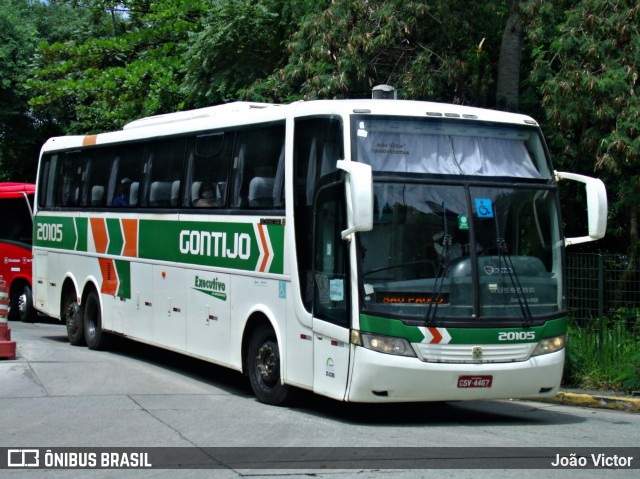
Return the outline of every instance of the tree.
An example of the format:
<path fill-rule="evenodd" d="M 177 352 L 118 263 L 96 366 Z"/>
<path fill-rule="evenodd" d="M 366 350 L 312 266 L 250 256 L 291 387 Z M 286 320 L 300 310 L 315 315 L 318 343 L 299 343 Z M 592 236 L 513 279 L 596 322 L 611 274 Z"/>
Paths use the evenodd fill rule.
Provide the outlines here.
<path fill-rule="evenodd" d="M 429 2 L 390 0 L 371 1 L 353 0 L 335 0 L 324 9 L 303 18 L 297 31 L 292 35 L 287 47 L 288 57 L 286 64 L 261 84 L 263 91 L 272 92 L 272 100 L 288 101 L 304 98 L 370 97 L 372 86 L 384 83 L 396 85 L 403 97 L 447 101 L 486 106 L 494 83 L 494 75 L 487 71 L 494 62 L 498 52 L 495 22 L 502 22 L 507 10 L 503 3 L 449 1 Z"/>
<path fill-rule="evenodd" d="M 562 148 L 564 162 L 575 170 L 590 173 L 597 169 L 605 174 L 611 203 L 610 229 L 618 239 L 628 235 L 628 253 L 635 259 L 640 253 L 640 246 L 638 210 L 640 203 L 640 102 L 638 96 L 638 66 L 640 62 L 640 38 L 637 34 L 637 26 L 640 22 L 640 3 L 629 1 L 586 0 L 565 11 L 558 36 L 547 45 L 541 40 L 545 33 L 537 36 L 533 81 L 539 84 L 543 105 L 548 113 L 552 142 Z M 544 22 L 558 13 L 553 2 L 541 2 L 537 15 L 538 32 L 545 29 Z"/>
<path fill-rule="evenodd" d="M 226 1 L 214 1 L 203 21 L 203 30 L 190 36 L 187 55 L 186 76 L 183 89 L 191 106 L 201 106 L 236 100 L 271 101 L 281 101 L 282 97 L 279 90 L 278 81 L 271 75 L 287 62 L 286 42 L 297 31 L 299 22 L 307 16 L 323 10 L 330 0 L 230 0 Z"/>
<path fill-rule="evenodd" d="M 520 73 L 521 53 L 523 42 L 523 27 L 520 12 L 520 2 L 517 0 L 510 0 L 510 13 L 503 33 L 500 51 L 497 79 L 497 86 L 496 101 L 497 107 L 501 109 L 517 111 L 519 98 L 520 86 Z"/>
<path fill-rule="evenodd" d="M 42 35 L 39 30 L 43 16 L 43 5 L 36 2 L 31 3 L 24 0 L 0 0 L 0 182 L 5 180 L 31 182 L 35 181 L 37 156 L 43 138 L 52 131 L 51 125 L 48 121 L 35 117 L 28 103 L 30 92 L 24 87 L 25 83 L 32 74 L 31 58 Z M 57 23 L 55 17 L 48 22 L 52 31 Z"/>
<path fill-rule="evenodd" d="M 193 35 L 188 52 L 187 71 L 185 88 L 189 93 L 191 102 L 199 106 L 216 104 L 238 98 L 239 91 L 271 73 L 282 58 L 280 22 L 279 15 L 272 10 L 273 2 L 248 0 L 229 0 L 214 3 L 203 21 L 204 26 L 201 32 Z"/>
<path fill-rule="evenodd" d="M 85 36 L 58 42 L 41 44 L 36 56 L 37 72 L 28 84 L 34 93 L 29 104 L 39 112 L 47 112 L 59 120 L 66 133 L 89 133 L 120 128 L 127 122 L 140 117 L 182 109 L 185 105 L 185 96 L 180 88 L 185 72 L 185 54 L 188 34 L 200 29 L 200 20 L 208 5 L 207 0 L 164 0 L 155 2 L 133 0 L 115 3 L 96 0 L 86 0 L 83 5 L 91 10 L 97 29 Z M 117 10 L 116 5 L 122 5 L 127 14 Z"/>

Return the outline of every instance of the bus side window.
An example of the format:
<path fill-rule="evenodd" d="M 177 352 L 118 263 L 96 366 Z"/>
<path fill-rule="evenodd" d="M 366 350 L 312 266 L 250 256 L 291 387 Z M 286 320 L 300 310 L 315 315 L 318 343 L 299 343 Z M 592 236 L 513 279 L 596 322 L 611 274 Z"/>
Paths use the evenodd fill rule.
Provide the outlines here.
<path fill-rule="evenodd" d="M 145 156 L 145 184 L 143 199 L 143 206 L 162 208 L 178 207 L 181 188 L 181 180 L 184 161 L 186 138 L 176 139 L 155 141 L 148 144 Z"/>
<path fill-rule="evenodd" d="M 190 141 L 188 146 L 189 156 L 187 189 L 186 193 L 187 205 L 199 208 L 220 208 L 226 206 L 226 186 L 228 181 L 230 161 L 234 136 L 233 132 L 214 132 L 201 135 Z"/>
<path fill-rule="evenodd" d="M 283 123 L 278 125 L 262 126 L 257 128 L 239 132 L 239 145 L 234 158 L 232 173 L 232 207 L 244 209 L 271 209 L 284 206 L 282 199 L 282 186 L 284 178 L 284 150 L 285 128 Z"/>
<path fill-rule="evenodd" d="M 79 151 L 73 151 L 62 154 L 62 160 L 59 166 L 60 175 L 58 180 L 56 206 L 71 207 L 79 205 L 82 190 L 83 170 L 82 158 Z"/>
<path fill-rule="evenodd" d="M 142 163 L 144 150 L 142 145 L 120 145 L 110 149 L 109 155 L 112 159 L 112 163 L 107 201 L 109 205 L 116 207 L 133 207 L 138 206 L 139 178 L 141 177 Z"/>
<path fill-rule="evenodd" d="M 83 155 L 86 159 L 85 176 L 85 195 L 84 205 L 92 207 L 103 207 L 106 205 L 108 182 L 110 176 L 111 166 L 111 156 L 108 149 L 97 149 L 85 150 Z"/>
<path fill-rule="evenodd" d="M 40 169 L 37 188 L 38 200 L 38 207 L 41 208 L 53 206 L 53 199 L 54 183 L 56 167 L 59 155 L 56 154 L 52 155 L 43 156 L 39 169 Z"/>

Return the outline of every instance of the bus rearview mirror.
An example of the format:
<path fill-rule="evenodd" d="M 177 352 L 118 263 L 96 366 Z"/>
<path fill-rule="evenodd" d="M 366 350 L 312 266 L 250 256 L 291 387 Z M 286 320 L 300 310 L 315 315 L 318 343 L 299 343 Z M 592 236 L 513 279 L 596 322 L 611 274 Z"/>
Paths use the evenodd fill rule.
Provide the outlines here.
<path fill-rule="evenodd" d="M 603 238 L 606 232 L 607 218 L 607 202 L 606 189 L 604 183 L 599 179 L 577 174 L 556 171 L 555 175 L 558 182 L 565 179 L 576 181 L 584 184 L 586 189 L 588 214 L 588 236 L 565 238 L 565 246 L 597 240 Z"/>
<path fill-rule="evenodd" d="M 352 162 L 338 159 L 336 167 L 346 172 L 346 188 L 347 210 L 348 228 L 342 232 L 342 238 L 345 239 L 355 232 L 364 231 L 370 231 L 373 227 L 373 193 L 372 170 L 371 166 L 363 163 Z"/>

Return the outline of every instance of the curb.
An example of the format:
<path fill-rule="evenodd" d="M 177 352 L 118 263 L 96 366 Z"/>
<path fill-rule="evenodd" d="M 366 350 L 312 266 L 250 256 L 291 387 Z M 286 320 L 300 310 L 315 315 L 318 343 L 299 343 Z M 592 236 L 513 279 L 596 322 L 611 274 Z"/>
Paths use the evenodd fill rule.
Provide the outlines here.
<path fill-rule="evenodd" d="M 538 399 L 541 402 L 575 406 L 606 409 L 617 410 L 634 413 L 640 413 L 640 399 L 635 398 L 600 395 L 572 393 L 570 392 L 559 392 L 554 398 Z"/>

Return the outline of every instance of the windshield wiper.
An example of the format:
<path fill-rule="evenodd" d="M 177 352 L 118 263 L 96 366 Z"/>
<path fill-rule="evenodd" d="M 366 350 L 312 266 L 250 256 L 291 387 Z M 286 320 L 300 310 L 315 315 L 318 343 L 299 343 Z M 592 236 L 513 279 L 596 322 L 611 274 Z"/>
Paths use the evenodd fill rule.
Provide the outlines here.
<path fill-rule="evenodd" d="M 496 247 L 498 251 L 498 267 L 501 274 L 503 270 L 502 265 L 502 258 L 506 266 L 505 270 L 506 270 L 514 290 L 523 316 L 522 325 L 524 327 L 530 327 L 533 318 L 524 291 L 521 286 L 518 275 L 508 250 L 508 246 L 506 240 L 500 236 L 500 232 L 498 222 L 498 214 L 494 205 L 494 209 L 496 232 Z"/>
<path fill-rule="evenodd" d="M 446 275 L 447 277 L 450 260 L 450 253 L 453 239 L 449 231 L 446 216 L 446 210 L 444 202 L 441 204 L 442 210 L 444 234 L 442 238 L 442 250 L 440 253 L 440 259 L 437 273 L 435 277 L 434 288 L 433 294 L 430 298 L 425 316 L 425 326 L 431 326 L 436 316 L 438 305 L 442 297 L 442 289 Z"/>

